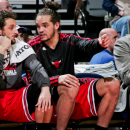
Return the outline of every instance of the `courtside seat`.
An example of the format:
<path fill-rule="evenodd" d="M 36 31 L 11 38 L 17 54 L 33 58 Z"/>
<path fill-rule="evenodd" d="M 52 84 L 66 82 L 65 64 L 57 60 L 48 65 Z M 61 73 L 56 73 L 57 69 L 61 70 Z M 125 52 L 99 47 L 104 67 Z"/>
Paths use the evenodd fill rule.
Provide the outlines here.
<path fill-rule="evenodd" d="M 109 127 L 120 127 L 123 129 L 121 130 L 126 130 L 126 128 L 130 127 L 130 119 L 129 115 L 130 111 L 130 86 L 128 86 L 125 92 L 127 93 L 124 93 L 124 91 L 121 91 L 120 95 L 124 95 L 125 99 L 124 97 L 123 100 L 119 100 L 117 107 L 115 110 L 114 114 L 111 121 L 110 122 Z M 69 128 L 73 128 L 73 130 L 79 130 L 79 128 L 94 128 L 96 126 L 97 120 L 98 117 L 90 117 L 92 118 L 88 118 L 79 120 L 70 120 L 67 127 Z M 35 122 L 25 123 L 18 123 L 14 122 L 0 121 L 0 130 L 9 129 L 16 130 L 14 129 L 25 130 L 35 130 Z M 98 79 L 105 77 L 103 76 L 98 74 L 90 73 L 77 73 L 75 76 L 78 78 L 100 78 Z M 53 119 L 50 124 L 52 128 L 55 128 L 56 126 L 56 109 L 54 109 L 53 114 Z M 122 109 L 118 109 L 123 105 Z M 44 128 L 44 123 L 43 126 Z"/>

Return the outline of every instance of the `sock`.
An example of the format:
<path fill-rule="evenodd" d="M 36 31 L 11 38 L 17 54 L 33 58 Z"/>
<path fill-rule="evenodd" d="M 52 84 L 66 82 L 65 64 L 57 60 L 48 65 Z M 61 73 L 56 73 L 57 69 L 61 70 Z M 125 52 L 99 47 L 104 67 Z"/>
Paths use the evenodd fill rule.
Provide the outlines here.
<path fill-rule="evenodd" d="M 108 128 L 103 127 L 96 125 L 96 126 L 95 130 L 108 130 Z"/>
<path fill-rule="evenodd" d="M 50 127 L 51 129 L 50 123 L 36 123 L 36 130 L 50 130 Z"/>

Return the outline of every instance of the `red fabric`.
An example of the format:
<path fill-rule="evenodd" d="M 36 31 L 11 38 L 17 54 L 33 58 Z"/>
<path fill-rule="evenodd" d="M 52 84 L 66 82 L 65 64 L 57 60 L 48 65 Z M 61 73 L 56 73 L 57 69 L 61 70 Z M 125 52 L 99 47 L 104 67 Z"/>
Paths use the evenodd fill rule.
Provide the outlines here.
<path fill-rule="evenodd" d="M 95 103 L 93 98 L 92 98 L 94 95 L 95 94 L 91 92 L 93 91 L 93 86 L 96 80 L 95 79 L 91 79 L 91 81 L 89 77 L 88 79 L 90 80 L 86 81 L 88 82 L 80 86 L 78 95 L 76 99 L 76 102 L 74 110 L 70 118 L 71 119 L 77 120 L 91 117 L 92 116 L 97 116 L 98 114 L 98 109 L 99 103 L 98 106 L 95 106 Z M 54 105 L 53 109 L 53 113 L 51 121 L 51 123 L 56 123 L 57 116 L 55 115 L 57 115 L 56 111 L 56 107 L 54 104 L 53 107 Z M 94 107 L 96 107 L 96 111 L 94 111 Z M 88 95 L 89 92 L 89 97 Z M 90 99 L 90 104 L 89 102 Z"/>
<path fill-rule="evenodd" d="M 55 62 L 51 62 L 53 66 L 54 64 L 55 68 L 59 68 L 59 66 L 61 63 L 61 61 L 57 61 Z"/>
<path fill-rule="evenodd" d="M 96 106 L 96 111 L 95 115 L 93 115 L 94 111 L 93 108 L 95 104 L 95 103 L 92 98 L 92 86 L 94 82 L 91 84 L 90 83 L 92 82 L 90 81 L 88 82 L 87 83 L 80 86 L 78 95 L 76 99 L 76 102 L 74 110 L 71 116 L 71 119 L 75 119 L 76 120 L 80 119 L 89 118 L 89 117 L 98 115 L 97 110 L 98 106 Z M 90 84 L 90 90 L 91 91 L 87 91 L 89 90 L 88 88 Z M 88 98 L 88 93 L 90 93 L 90 95 Z M 94 102 L 94 105 L 91 103 Z M 93 114 L 91 111 L 92 108 Z M 90 100 L 90 104 L 89 102 L 88 100 Z"/>
<path fill-rule="evenodd" d="M 34 118 L 34 114 L 33 112 L 31 116 L 29 113 L 27 107 L 27 101 L 26 97 L 27 95 L 27 91 L 28 87 L 24 87 L 18 90 L 11 89 L 11 90 L 0 91 L 0 120 L 12 121 L 17 122 L 30 122 L 35 120 Z M 70 118 L 70 119 L 74 119 L 76 120 L 80 119 L 89 118 L 89 117 L 98 115 L 97 111 L 98 109 L 99 103 L 96 107 L 96 111 L 94 111 L 95 103 L 93 97 L 94 96 L 93 91 L 93 86 L 96 80 L 92 79 L 91 78 L 91 82 L 90 79 L 86 81 L 88 82 L 80 86 L 78 95 L 76 99 L 76 102 L 74 110 Z M 57 118 L 56 107 L 53 103 L 53 114 L 52 116 L 51 123 L 56 123 Z"/>
<path fill-rule="evenodd" d="M 32 119 L 31 115 L 29 115 L 26 102 L 27 101 L 26 98 L 27 94 L 26 96 L 27 88 L 29 87 L 24 87 L 22 88 L 17 90 L 13 89 L 10 90 L 0 91 L 0 120 L 3 120 L 17 122 L 30 122 L 34 120 L 35 119 Z"/>
<path fill-rule="evenodd" d="M 51 77 L 50 80 L 51 87 L 58 86 L 59 85 L 58 80 L 59 77 L 58 76 L 56 77 Z"/>

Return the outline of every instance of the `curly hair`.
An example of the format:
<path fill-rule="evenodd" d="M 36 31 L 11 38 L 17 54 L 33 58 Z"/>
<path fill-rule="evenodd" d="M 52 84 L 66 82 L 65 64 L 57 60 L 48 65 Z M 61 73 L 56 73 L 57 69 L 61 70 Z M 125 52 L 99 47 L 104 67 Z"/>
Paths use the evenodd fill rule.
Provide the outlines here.
<path fill-rule="evenodd" d="M 5 21 L 10 18 L 15 19 L 16 19 L 16 13 L 12 12 L 9 12 L 4 10 L 0 10 L 0 29 L 3 29 L 5 25 Z"/>
<path fill-rule="evenodd" d="M 51 21 L 54 25 L 56 22 L 60 22 L 60 16 L 57 12 L 57 11 L 60 7 L 60 5 L 56 2 L 47 1 L 46 4 L 46 6 L 41 10 L 40 11 L 37 16 L 42 15 L 50 15 L 51 17 Z"/>

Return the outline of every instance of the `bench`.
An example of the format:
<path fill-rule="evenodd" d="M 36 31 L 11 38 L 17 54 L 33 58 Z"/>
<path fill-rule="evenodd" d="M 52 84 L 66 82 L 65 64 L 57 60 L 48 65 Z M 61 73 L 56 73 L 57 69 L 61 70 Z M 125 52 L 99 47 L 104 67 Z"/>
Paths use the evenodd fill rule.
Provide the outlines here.
<path fill-rule="evenodd" d="M 109 125 L 109 129 L 111 127 L 118 127 L 123 129 L 121 130 L 125 130 L 129 127 L 130 127 L 129 113 L 130 109 L 130 85 L 127 90 L 126 99 L 127 97 L 126 102 L 127 100 L 126 105 L 124 110 L 120 112 L 117 112 L 115 111 Z M 73 130 L 79 130 L 79 128 L 94 128 L 96 126 L 97 120 L 98 117 L 90 117 L 92 118 L 88 118 L 79 120 L 72 120 L 70 119 L 68 124 L 67 127 L 69 128 L 73 128 Z M 0 121 L 0 129 L 8 129 L 12 128 L 13 130 L 17 129 L 28 130 L 34 130 L 35 126 L 35 122 L 25 123 L 18 123 L 12 122 Z M 48 124 L 53 128 L 57 127 L 55 123 L 50 123 L 52 124 Z M 76 76 L 81 76 L 80 74 Z M 55 115 L 52 117 L 56 117 Z M 44 123 L 43 126 L 44 128 Z"/>
<path fill-rule="evenodd" d="M 19 130 L 17 129 L 22 130 L 35 130 L 35 122 L 26 123 L 22 123 L 8 122 L 2 123 L 4 122 L 0 122 L 0 129 L 3 130 Z M 67 128 L 73 128 L 73 130 L 79 130 L 79 128 L 94 128 L 96 125 L 97 121 L 97 117 L 93 117 L 95 118 L 80 120 L 76 121 L 72 120 L 70 120 L 67 126 Z M 117 119 L 113 119 L 110 121 L 109 128 L 113 127 L 117 127 L 123 129 L 121 130 L 126 130 L 129 126 L 130 128 L 130 122 L 129 120 L 119 119 L 121 120 Z M 52 126 L 50 127 L 52 128 L 56 128 L 56 124 L 54 123 L 52 123 L 48 125 Z M 43 127 L 44 129 L 44 125 L 43 123 Z"/>

